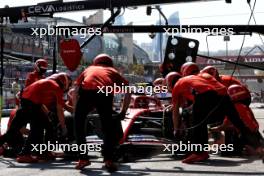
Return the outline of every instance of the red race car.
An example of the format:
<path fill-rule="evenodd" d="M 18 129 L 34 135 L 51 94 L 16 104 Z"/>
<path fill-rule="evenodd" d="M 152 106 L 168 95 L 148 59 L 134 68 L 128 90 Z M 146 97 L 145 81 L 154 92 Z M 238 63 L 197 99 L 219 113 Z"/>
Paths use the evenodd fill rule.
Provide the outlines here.
<path fill-rule="evenodd" d="M 164 150 L 164 144 L 173 143 L 170 137 L 172 136 L 172 129 L 171 131 L 171 135 L 169 138 L 168 131 L 168 127 L 172 127 L 172 125 L 164 125 L 164 123 L 168 123 L 169 119 L 169 115 L 165 117 L 165 110 L 161 103 L 161 101 L 155 97 L 143 95 L 132 95 L 131 102 L 128 110 L 125 119 L 121 121 L 122 129 L 123 133 L 120 139 L 120 145 L 119 156 L 126 160 L 128 155 L 139 156 L 145 156 L 148 152 L 148 154 L 159 153 Z M 95 130 L 96 136 L 90 130 L 91 134 L 87 134 L 87 139 L 86 137 L 88 143 L 102 143 L 101 136 L 100 123 L 98 120 L 98 115 L 92 114 L 94 115 L 89 115 L 89 122 L 88 126 L 93 127 Z M 117 123 L 120 122 L 117 118 Z"/>

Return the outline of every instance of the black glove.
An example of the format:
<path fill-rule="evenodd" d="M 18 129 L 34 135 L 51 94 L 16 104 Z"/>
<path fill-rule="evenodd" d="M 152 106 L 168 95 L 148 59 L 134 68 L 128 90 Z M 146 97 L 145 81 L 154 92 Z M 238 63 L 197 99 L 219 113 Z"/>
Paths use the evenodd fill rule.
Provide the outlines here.
<path fill-rule="evenodd" d="M 180 140 L 182 136 L 182 131 L 180 130 L 174 130 L 173 132 L 173 136 L 174 136 L 176 140 Z"/>
<path fill-rule="evenodd" d="M 126 112 L 119 112 L 121 113 L 114 112 L 112 115 L 113 119 L 115 119 L 124 120 L 126 116 Z"/>
<path fill-rule="evenodd" d="M 119 113 L 119 118 L 120 120 L 124 120 L 126 116 L 126 112 L 122 113 L 123 112 Z"/>
<path fill-rule="evenodd" d="M 182 111 L 182 114 L 181 114 L 184 119 L 187 118 L 189 118 L 192 114 L 192 109 L 186 108 L 185 107 Z"/>

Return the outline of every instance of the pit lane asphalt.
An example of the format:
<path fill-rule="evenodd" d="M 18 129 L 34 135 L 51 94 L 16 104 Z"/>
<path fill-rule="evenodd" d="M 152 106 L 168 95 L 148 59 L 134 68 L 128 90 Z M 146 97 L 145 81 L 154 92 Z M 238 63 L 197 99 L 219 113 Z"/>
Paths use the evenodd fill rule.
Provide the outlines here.
<path fill-rule="evenodd" d="M 216 176 L 231 175 L 238 176 L 242 175 L 249 176 L 253 175 L 264 176 L 264 165 L 261 160 L 255 157 L 231 158 L 214 155 L 210 155 L 210 159 L 206 162 L 201 164 L 194 164 L 190 165 L 181 163 L 181 161 L 173 158 L 167 154 L 161 154 L 153 157 L 138 160 L 135 162 L 125 163 L 121 163 L 118 172 L 111 174 L 114 175 L 146 175 L 155 176 L 159 175 L 170 176 L 175 175 L 179 176 L 184 175 L 189 175 L 193 176 L 198 175 L 209 175 Z M 46 163 L 28 164 L 19 164 L 13 159 L 0 157 L 0 176 L 64 176 L 95 175 L 111 175 L 102 168 L 102 159 L 97 152 L 91 154 L 99 157 L 97 158 L 91 158 L 92 165 L 81 171 L 74 170 L 75 162 L 73 161 L 65 161 L 58 159 L 55 161 Z M 252 105 L 254 113 L 260 125 L 261 132 L 264 130 L 264 104 L 253 103 Z M 6 123 L 5 118 L 2 124 Z M 262 106 L 263 108 L 257 108 Z"/>

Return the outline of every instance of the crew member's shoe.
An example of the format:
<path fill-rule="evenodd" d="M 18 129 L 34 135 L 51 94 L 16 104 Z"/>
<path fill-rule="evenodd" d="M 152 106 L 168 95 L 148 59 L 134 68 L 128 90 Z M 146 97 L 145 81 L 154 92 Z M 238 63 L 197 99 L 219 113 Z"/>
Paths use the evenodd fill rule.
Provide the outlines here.
<path fill-rule="evenodd" d="M 39 162 L 45 162 L 52 161 L 56 159 L 56 157 L 52 152 L 48 152 L 41 155 L 38 155 L 37 158 Z"/>
<path fill-rule="evenodd" d="M 107 171 L 111 173 L 117 171 L 118 169 L 118 168 L 117 164 L 110 160 L 107 160 L 103 163 L 105 163 L 105 167 Z"/>
<path fill-rule="evenodd" d="M 182 163 L 192 164 L 192 163 L 205 161 L 206 160 L 209 158 L 209 154 L 207 152 L 204 152 L 200 153 L 194 153 L 190 155 L 186 158 L 183 160 L 182 159 Z"/>
<path fill-rule="evenodd" d="M 75 169 L 81 170 L 85 168 L 87 166 L 91 165 L 91 162 L 88 160 L 79 160 L 76 166 L 75 165 Z"/>
<path fill-rule="evenodd" d="M 258 147 L 256 150 L 257 155 L 261 158 L 264 157 L 264 147 L 260 146 L 262 147 Z"/>
<path fill-rule="evenodd" d="M 38 159 L 34 158 L 30 155 L 21 155 L 17 157 L 16 160 L 17 162 L 22 163 L 34 163 L 38 162 Z"/>

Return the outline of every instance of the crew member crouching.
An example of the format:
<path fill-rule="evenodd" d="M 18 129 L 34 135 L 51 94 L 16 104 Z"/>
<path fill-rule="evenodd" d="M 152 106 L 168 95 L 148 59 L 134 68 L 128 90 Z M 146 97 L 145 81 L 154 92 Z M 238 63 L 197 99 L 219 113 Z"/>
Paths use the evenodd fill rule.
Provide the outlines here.
<path fill-rule="evenodd" d="M 186 101 L 193 102 L 192 111 L 193 112 L 190 129 L 191 133 L 191 144 L 197 144 L 203 146 L 196 151 L 189 151 L 193 153 L 190 155 L 181 162 L 186 163 L 190 163 L 202 161 L 208 159 L 209 157 L 208 153 L 203 149 L 204 144 L 208 144 L 208 137 L 207 124 L 223 121 L 224 117 L 227 116 L 232 123 L 239 129 L 242 135 L 249 144 L 256 148 L 260 148 L 259 136 L 255 133 L 251 133 L 249 129 L 245 125 L 240 118 L 236 110 L 227 93 L 226 87 L 215 79 L 214 77 L 207 73 L 199 73 L 199 69 L 197 65 L 195 67 L 195 63 L 186 63 L 181 70 L 184 77 L 178 80 L 173 89 L 172 94 L 173 114 L 174 134 L 177 136 L 179 132 L 181 120 L 179 110 L 179 108 L 184 106 Z"/>
<path fill-rule="evenodd" d="M 11 143 L 14 138 L 22 127 L 29 123 L 30 125 L 30 133 L 25 145 L 17 159 L 18 162 L 28 163 L 37 162 L 38 160 L 34 157 L 32 157 L 32 145 L 41 144 L 43 143 L 44 128 L 46 130 L 46 134 L 50 138 L 54 134 L 47 134 L 48 133 L 52 133 L 51 126 L 51 122 L 47 115 L 43 110 L 45 105 L 55 105 L 58 119 L 64 135 L 68 132 L 67 131 L 64 120 L 63 108 L 64 106 L 63 94 L 68 90 L 71 84 L 71 80 L 69 76 L 65 73 L 58 73 L 60 74 L 55 74 L 48 78 L 37 81 L 26 88 L 24 90 L 21 96 L 21 106 L 17 112 L 14 118 L 8 131 L 4 135 L 0 137 L 0 143 L 1 145 L 6 142 Z"/>

